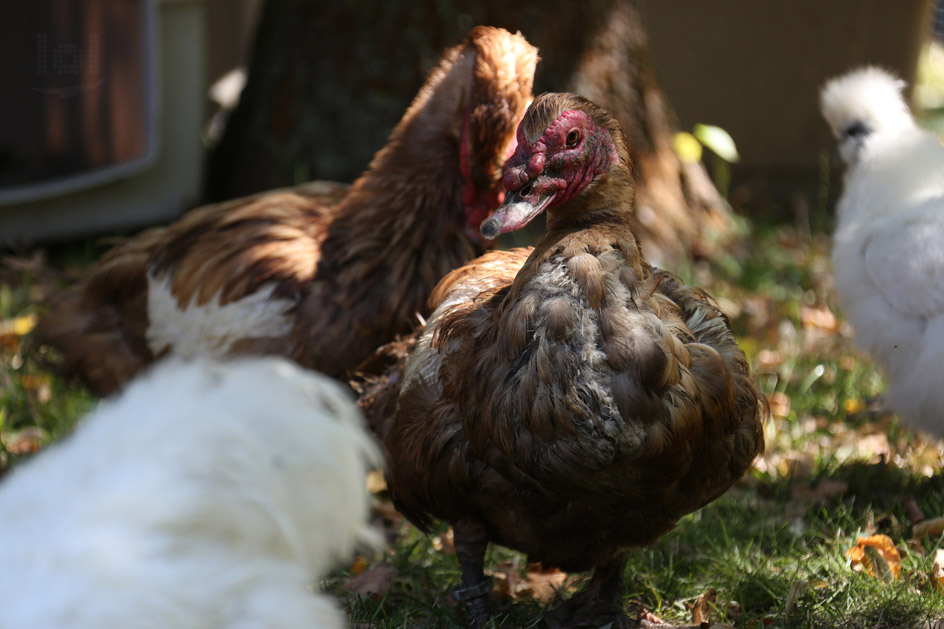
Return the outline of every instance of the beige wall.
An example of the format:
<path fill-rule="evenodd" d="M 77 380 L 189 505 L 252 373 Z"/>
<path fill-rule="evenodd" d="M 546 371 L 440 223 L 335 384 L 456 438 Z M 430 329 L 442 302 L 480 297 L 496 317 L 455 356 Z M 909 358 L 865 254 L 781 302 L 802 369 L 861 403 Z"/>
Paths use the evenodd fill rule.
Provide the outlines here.
<path fill-rule="evenodd" d="M 743 176 L 761 175 L 772 178 L 807 179 L 816 175 L 820 149 L 833 146 L 818 110 L 818 91 L 824 80 L 861 64 L 874 63 L 895 70 L 910 82 L 913 78 L 917 59 L 928 30 L 931 0 L 856 0 L 713 0 L 707 3 L 676 0 L 641 0 L 655 64 L 661 83 L 685 130 L 698 122 L 720 125 L 733 135 L 743 160 L 734 171 Z"/>

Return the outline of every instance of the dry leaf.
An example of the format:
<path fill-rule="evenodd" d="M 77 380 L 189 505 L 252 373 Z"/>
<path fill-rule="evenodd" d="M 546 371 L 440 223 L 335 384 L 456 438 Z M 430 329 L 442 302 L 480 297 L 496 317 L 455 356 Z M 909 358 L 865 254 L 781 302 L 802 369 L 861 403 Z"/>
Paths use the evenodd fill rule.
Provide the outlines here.
<path fill-rule="evenodd" d="M 796 602 L 805 592 L 810 583 L 804 580 L 796 580 L 791 586 L 786 599 L 784 609 L 784 614 L 785 618 L 789 618 L 791 612 Z"/>
<path fill-rule="evenodd" d="M 27 374 L 22 377 L 21 384 L 24 390 L 35 392 L 37 401 L 44 405 L 51 400 L 51 391 L 52 375 L 48 373 L 39 373 L 37 374 Z"/>
<path fill-rule="evenodd" d="M 856 449 L 860 452 L 870 454 L 873 456 L 888 456 L 891 450 L 887 435 L 883 432 L 857 436 L 855 443 Z"/>
<path fill-rule="evenodd" d="M 387 488 L 383 472 L 379 470 L 373 470 L 367 474 L 365 483 L 368 493 L 377 494 L 384 492 Z"/>
<path fill-rule="evenodd" d="M 12 454 L 18 455 L 35 453 L 39 450 L 43 442 L 45 435 L 44 431 L 40 427 L 30 427 L 14 432 L 5 432 L 0 435 L 0 440 L 6 450 Z"/>
<path fill-rule="evenodd" d="M 932 582 L 935 587 L 940 590 L 944 590 L 944 549 L 939 548 L 935 552 L 931 572 Z"/>
<path fill-rule="evenodd" d="M 358 555 L 354 560 L 351 565 L 350 570 L 355 576 L 361 574 L 366 568 L 368 564 L 367 560 L 363 556 Z"/>
<path fill-rule="evenodd" d="M 866 403 L 860 399 L 850 399 L 845 400 L 843 404 L 844 409 L 847 415 L 854 415 L 866 410 Z"/>
<path fill-rule="evenodd" d="M 926 519 L 913 525 L 913 536 L 916 537 L 938 536 L 944 533 L 944 517 L 939 517 L 937 518 Z"/>
<path fill-rule="evenodd" d="M 346 591 L 363 596 L 371 596 L 377 600 L 383 597 L 391 588 L 393 583 L 398 575 L 398 570 L 394 566 L 388 565 L 379 565 L 365 571 L 349 580 L 345 586 Z"/>
<path fill-rule="evenodd" d="M 708 620 L 710 613 L 713 609 L 716 598 L 716 591 L 712 588 L 710 588 L 699 596 L 692 605 L 692 623 L 696 625 L 709 622 Z"/>
<path fill-rule="evenodd" d="M 30 333 L 35 326 L 37 321 L 36 315 L 26 315 L 10 320 L 4 321 L 0 321 L 0 349 L 12 353 L 19 351 L 22 341 L 22 337 Z"/>
<path fill-rule="evenodd" d="M 896 578 L 897 574 L 894 574 L 889 563 L 885 558 L 884 554 L 878 550 L 875 546 L 868 545 L 864 547 L 865 555 L 871 565 L 874 569 L 875 574 L 882 582 L 890 582 Z"/>
<path fill-rule="evenodd" d="M 449 528 L 443 535 L 435 536 L 431 539 L 431 543 L 436 550 L 446 555 L 455 555 L 454 536 L 453 528 Z"/>
<path fill-rule="evenodd" d="M 36 325 L 38 319 L 35 314 L 21 316 L 7 321 L 0 321 L 0 337 L 7 336 L 24 336 L 30 333 Z"/>
<path fill-rule="evenodd" d="M 529 565 L 524 579 L 518 593 L 522 595 L 528 595 L 534 600 L 544 605 L 549 604 L 566 582 L 568 574 L 555 568 L 546 569 L 539 563 L 534 563 Z"/>
<path fill-rule="evenodd" d="M 802 324 L 805 329 L 813 328 L 832 333 L 839 331 L 839 326 L 836 318 L 827 305 L 823 305 L 811 307 L 803 305 L 800 306 L 800 319 Z"/>
<path fill-rule="evenodd" d="M 774 392 L 768 396 L 768 401 L 771 415 L 776 418 L 783 418 L 789 415 L 790 409 L 790 399 L 785 393 L 779 392 Z"/>
<path fill-rule="evenodd" d="M 665 621 L 661 618 L 657 616 L 647 609 L 641 608 L 638 613 L 636 619 L 641 625 L 647 624 L 665 624 Z"/>
<path fill-rule="evenodd" d="M 514 600 L 526 597 L 545 605 L 552 602 L 560 589 L 566 584 L 568 574 L 555 568 L 546 569 L 539 563 L 534 563 L 529 565 L 524 577 L 520 576 L 517 568 L 511 560 L 505 560 L 497 566 L 490 572 L 496 583 L 499 596 L 505 599 Z"/>
<path fill-rule="evenodd" d="M 779 369 L 783 361 L 783 355 L 780 351 L 768 349 L 761 349 L 756 356 L 756 366 L 758 371 L 774 373 Z"/>
<path fill-rule="evenodd" d="M 493 577 L 496 587 L 496 591 L 499 597 L 506 600 L 514 600 L 517 596 L 519 588 L 520 577 L 514 564 L 509 560 L 504 560 L 488 573 Z"/>
<path fill-rule="evenodd" d="M 870 575 L 879 577 L 883 580 L 891 580 L 898 577 L 901 571 L 900 555 L 891 539 L 885 535 L 880 534 L 867 537 L 858 538 L 856 546 L 847 550 L 845 556 L 850 559 L 854 570 L 866 569 Z"/>

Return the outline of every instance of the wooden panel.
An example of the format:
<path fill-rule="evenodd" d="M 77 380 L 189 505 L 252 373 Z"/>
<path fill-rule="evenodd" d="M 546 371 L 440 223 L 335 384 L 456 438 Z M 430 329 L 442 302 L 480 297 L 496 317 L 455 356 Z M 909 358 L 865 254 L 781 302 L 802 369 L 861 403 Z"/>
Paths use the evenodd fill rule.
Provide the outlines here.
<path fill-rule="evenodd" d="M 31 0 L 27 2 L 10 2 L 0 5 L 0 23 L 2 27 L 0 81 L 5 96 L 0 99 L 0 190 L 96 172 L 144 159 L 151 153 L 151 80 L 149 42 L 150 5 L 146 0 Z"/>

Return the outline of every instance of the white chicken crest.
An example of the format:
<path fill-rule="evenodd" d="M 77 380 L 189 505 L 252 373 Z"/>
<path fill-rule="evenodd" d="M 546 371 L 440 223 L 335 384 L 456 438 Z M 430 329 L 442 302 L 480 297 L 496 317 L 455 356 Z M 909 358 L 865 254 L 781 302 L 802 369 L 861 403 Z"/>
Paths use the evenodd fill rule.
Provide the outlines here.
<path fill-rule="evenodd" d="M 279 358 L 223 362 L 170 360 L 132 383 L 123 395 L 104 404 L 80 424 L 73 436 L 36 456 L 0 484 L 0 590 L 4 592 L 0 628 L 86 629 L 109 627 L 137 629 L 345 627 L 345 618 L 329 598 L 311 592 L 310 585 L 361 541 L 373 541 L 364 524 L 368 511 L 364 471 L 379 459 L 375 446 L 364 430 L 359 411 L 337 383 Z"/>
<path fill-rule="evenodd" d="M 846 168 L 843 193 L 837 207 L 838 221 L 833 240 L 832 260 L 839 300 L 855 331 L 856 342 L 871 355 L 887 377 L 886 403 L 914 427 L 944 438 L 944 410 L 937 396 L 942 383 L 939 367 L 944 357 L 944 148 L 935 136 L 917 126 L 902 95 L 904 83 L 882 70 L 870 67 L 856 70 L 828 82 L 821 91 L 821 109 L 837 140 Z"/>

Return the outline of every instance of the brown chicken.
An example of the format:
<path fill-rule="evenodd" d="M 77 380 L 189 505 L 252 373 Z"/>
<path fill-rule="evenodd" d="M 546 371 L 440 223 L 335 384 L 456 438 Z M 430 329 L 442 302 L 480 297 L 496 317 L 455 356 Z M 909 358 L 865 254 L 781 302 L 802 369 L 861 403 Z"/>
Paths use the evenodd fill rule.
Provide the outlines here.
<path fill-rule="evenodd" d="M 571 627 L 621 626 L 623 572 L 629 548 L 650 543 L 672 528 L 678 519 L 717 498 L 744 474 L 763 447 L 764 406 L 725 316 L 705 292 L 683 285 L 677 277 L 647 265 L 629 226 L 634 206 L 634 188 L 626 142 L 617 122 L 595 104 L 572 94 L 543 94 L 531 105 L 518 130 L 516 151 L 505 166 L 504 183 L 508 193 L 501 207 L 481 227 L 488 239 L 520 227 L 547 210 L 547 234 L 534 249 L 491 252 L 448 274 L 430 297 L 433 314 L 409 353 L 394 417 L 381 429 L 388 456 L 388 484 L 397 507 L 424 531 L 435 517 L 452 523 L 463 582 L 455 597 L 467 602 L 472 626 L 488 622 L 485 598 L 490 586 L 482 571 L 486 546 L 491 542 L 522 551 L 532 560 L 568 571 L 595 570 L 589 587 L 550 614 L 556 624 Z M 376 394 L 372 401 L 384 406 L 386 397 Z"/>
<path fill-rule="evenodd" d="M 37 336 L 61 350 L 64 371 L 79 374 L 93 391 L 102 395 L 122 386 L 141 368 L 164 355 L 278 354 L 340 378 L 383 343 L 412 328 L 435 283 L 447 272 L 471 259 L 485 245 L 477 226 L 501 200 L 501 166 L 513 148 L 516 126 L 529 102 L 538 52 L 522 36 L 492 27 L 476 27 L 462 44 L 447 52 L 368 169 L 350 188 L 318 182 L 297 188 L 273 191 L 192 211 L 172 225 L 146 231 L 103 256 L 84 283 L 52 299 Z"/>

